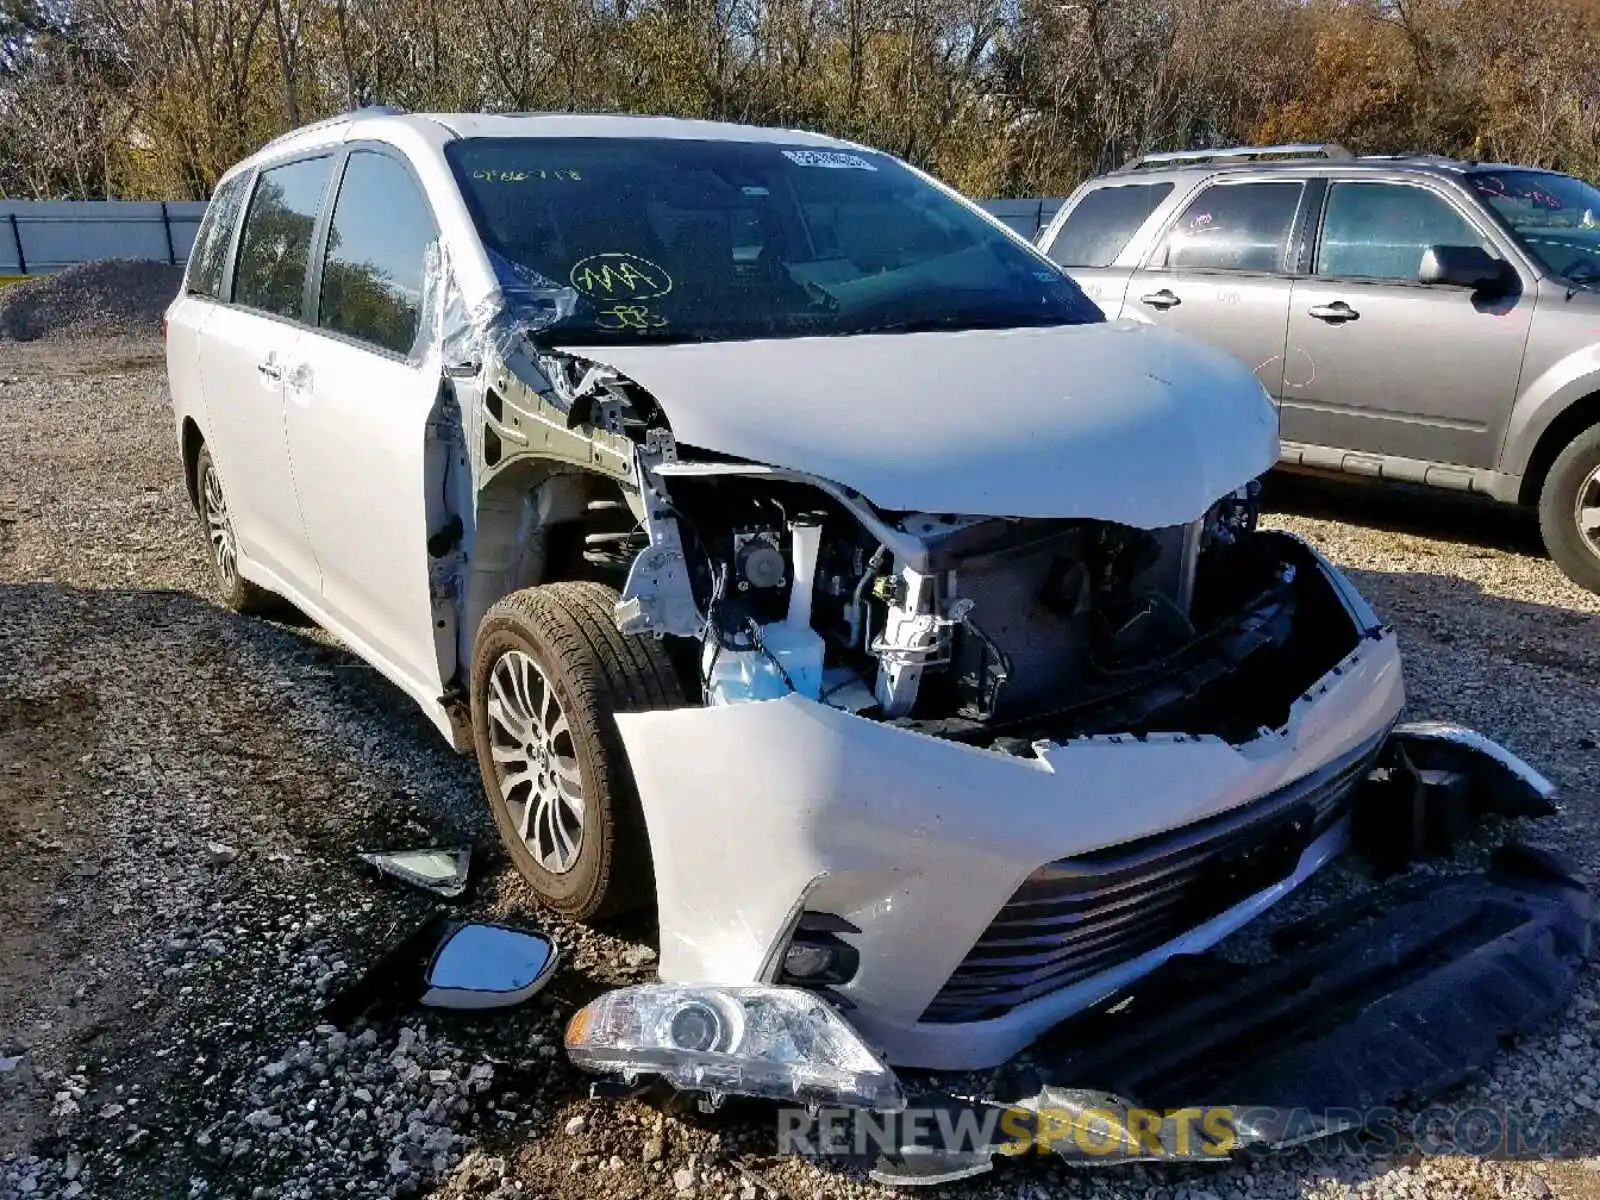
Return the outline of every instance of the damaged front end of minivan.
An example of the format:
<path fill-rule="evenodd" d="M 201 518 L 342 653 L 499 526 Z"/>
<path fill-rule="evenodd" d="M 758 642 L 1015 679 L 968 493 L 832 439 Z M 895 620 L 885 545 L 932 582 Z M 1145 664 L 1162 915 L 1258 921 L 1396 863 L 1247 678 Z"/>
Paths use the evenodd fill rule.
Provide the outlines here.
<path fill-rule="evenodd" d="M 1153 331 L 1101 326 L 737 343 L 582 347 L 542 338 L 482 339 L 480 368 L 459 380 L 478 505 L 463 621 L 561 547 L 617 586 L 616 624 L 627 635 L 663 639 L 685 681 L 688 706 L 615 715 L 649 832 L 660 924 L 660 986 L 587 1010 L 568 1040 L 578 1062 L 629 1077 L 658 1074 L 694 1090 L 893 1108 L 904 1101 L 888 1067 L 960 1070 L 997 1067 L 1064 1020 L 1096 1009 L 1171 962 L 1201 954 L 1274 904 L 1369 829 L 1410 851 L 1463 812 L 1545 809 L 1550 787 L 1504 750 L 1471 737 L 1396 730 L 1404 699 L 1396 640 L 1344 576 L 1301 538 L 1258 528 L 1259 478 L 1277 455 L 1271 404 L 1230 362 Z"/>

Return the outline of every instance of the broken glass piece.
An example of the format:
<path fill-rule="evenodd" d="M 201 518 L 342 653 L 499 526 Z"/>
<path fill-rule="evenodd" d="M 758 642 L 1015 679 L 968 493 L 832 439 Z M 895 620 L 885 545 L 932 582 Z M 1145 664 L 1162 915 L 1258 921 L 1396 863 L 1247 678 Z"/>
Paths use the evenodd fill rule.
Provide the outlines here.
<path fill-rule="evenodd" d="M 467 885 L 471 852 L 469 848 L 425 848 L 416 850 L 363 852 L 357 856 L 381 872 L 446 898 L 462 895 Z"/>

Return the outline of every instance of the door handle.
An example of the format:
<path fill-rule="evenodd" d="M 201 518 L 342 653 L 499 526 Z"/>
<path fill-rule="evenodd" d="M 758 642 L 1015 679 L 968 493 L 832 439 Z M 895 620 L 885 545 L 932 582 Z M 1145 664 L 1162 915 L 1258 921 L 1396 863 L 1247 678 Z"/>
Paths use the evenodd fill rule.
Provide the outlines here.
<path fill-rule="evenodd" d="M 259 374 L 268 379 L 277 381 L 282 379 L 282 367 L 275 361 L 271 359 L 258 363 L 256 368 Z"/>
<path fill-rule="evenodd" d="M 1340 324 L 1350 321 L 1358 320 L 1360 316 L 1359 312 L 1343 301 L 1336 301 L 1330 304 L 1313 306 L 1308 309 L 1308 316 L 1333 324 Z"/>
<path fill-rule="evenodd" d="M 1180 304 L 1182 300 L 1169 289 L 1164 288 L 1156 292 L 1140 297 L 1140 302 L 1161 311 L 1167 310 Z"/>

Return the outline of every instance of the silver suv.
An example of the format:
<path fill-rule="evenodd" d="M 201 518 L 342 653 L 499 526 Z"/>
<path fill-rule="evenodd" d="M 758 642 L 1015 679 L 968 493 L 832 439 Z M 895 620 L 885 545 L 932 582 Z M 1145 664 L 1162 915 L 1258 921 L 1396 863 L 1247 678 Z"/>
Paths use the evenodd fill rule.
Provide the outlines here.
<path fill-rule="evenodd" d="M 1600 189 L 1552 171 L 1422 156 L 1357 158 L 1339 146 L 1295 145 L 1146 155 L 1079 187 L 1039 237 L 1040 248 L 1075 277 L 1110 317 L 1129 317 L 1201 337 L 1248 364 L 1279 405 L 1283 464 L 1464 490 L 1538 508 L 1543 540 L 1557 564 L 1579 585 L 1600 589 Z"/>

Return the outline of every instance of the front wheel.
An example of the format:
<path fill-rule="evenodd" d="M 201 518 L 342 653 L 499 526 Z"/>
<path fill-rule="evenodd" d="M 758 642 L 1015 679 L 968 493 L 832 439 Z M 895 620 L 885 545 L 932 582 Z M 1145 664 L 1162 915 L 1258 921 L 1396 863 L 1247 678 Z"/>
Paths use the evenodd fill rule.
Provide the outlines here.
<path fill-rule="evenodd" d="M 1571 580 L 1592 591 L 1600 592 L 1600 425 L 1583 432 L 1566 447 L 1552 465 L 1540 495 L 1539 514 L 1542 538 L 1553 560 Z"/>
<path fill-rule="evenodd" d="M 686 703 L 681 684 L 661 644 L 652 637 L 625 637 L 616 627 L 613 612 L 619 594 L 595 582 L 564 582 L 514 591 L 491 608 L 476 633 L 471 674 L 471 710 L 475 747 L 485 789 L 503 842 L 540 901 L 562 915 L 584 921 L 647 905 L 654 890 L 647 833 L 631 773 L 615 722 L 615 713 L 681 707 Z"/>

